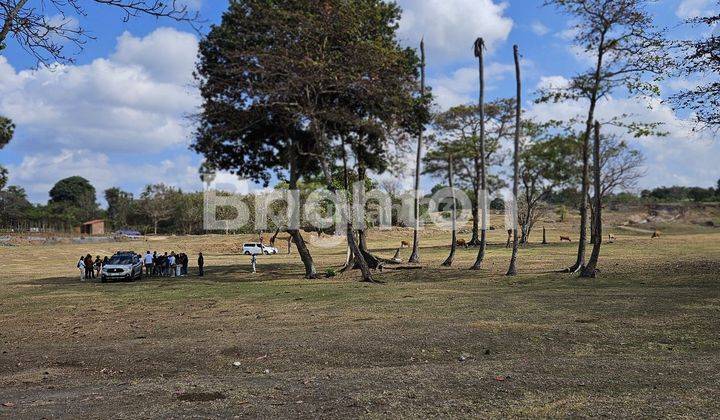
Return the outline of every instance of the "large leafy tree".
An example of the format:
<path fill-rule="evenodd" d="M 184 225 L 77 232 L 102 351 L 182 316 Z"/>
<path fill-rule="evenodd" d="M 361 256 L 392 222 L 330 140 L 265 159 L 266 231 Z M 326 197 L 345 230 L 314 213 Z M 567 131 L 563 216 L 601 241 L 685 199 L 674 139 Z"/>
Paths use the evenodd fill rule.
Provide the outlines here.
<path fill-rule="evenodd" d="M 50 199 L 48 203 L 52 213 L 57 217 L 65 224 L 75 224 L 84 222 L 97 216 L 99 212 L 99 208 L 96 199 L 96 190 L 87 179 L 79 176 L 74 176 L 58 181 L 49 192 Z"/>
<path fill-rule="evenodd" d="M 132 193 L 126 192 L 116 187 L 115 187 L 105 190 L 104 195 L 108 205 L 107 216 L 115 229 L 120 228 L 127 227 L 134 203 Z"/>
<path fill-rule="evenodd" d="M 28 200 L 24 189 L 14 186 L 10 186 L 5 190 L 0 192 L 0 226 L 7 227 L 20 227 L 21 223 L 26 222 L 28 218 L 28 214 L 33 207 Z"/>
<path fill-rule="evenodd" d="M 692 18 L 687 23 L 703 29 L 702 33 L 695 39 L 681 41 L 679 45 L 683 52 L 679 61 L 679 66 L 684 76 L 695 76 L 702 80 L 698 85 L 690 89 L 683 91 L 671 98 L 677 108 L 691 110 L 699 128 L 708 128 L 716 131 L 720 130 L 720 35 L 717 30 L 712 31 L 720 22 L 720 1 L 716 1 L 718 6 L 715 14 Z"/>
<path fill-rule="evenodd" d="M 582 137 L 582 173 L 580 215 L 580 238 L 576 261 L 567 271 L 578 272 L 585 262 L 588 222 L 588 201 L 590 182 L 590 143 L 597 107 L 600 100 L 615 92 L 623 91 L 631 95 L 656 95 L 660 92 L 656 83 L 673 64 L 667 52 L 667 44 L 662 33 L 653 24 L 652 13 L 647 9 L 652 0 L 546 0 L 544 4 L 552 6 L 572 18 L 575 35 L 574 43 L 582 53 L 592 58 L 594 65 L 571 78 L 566 86 L 555 86 L 541 91 L 539 101 L 586 101 L 587 109 L 584 131 Z M 627 121 L 616 121 L 617 125 L 622 123 L 638 135 L 647 132 L 648 127 Z"/>
<path fill-rule="evenodd" d="M 396 5 L 378 0 L 279 0 L 233 0 L 220 25 L 214 26 L 200 46 L 200 57 L 197 73 L 204 102 L 194 148 L 205 156 L 208 168 L 228 170 L 240 176 L 268 184 L 273 174 L 287 178 L 291 189 L 295 189 L 301 177 L 321 173 L 328 188 L 336 189 L 333 179 L 333 166 L 350 143 L 359 151 L 381 140 L 379 127 L 400 121 L 415 121 L 418 99 L 408 93 L 415 79 L 417 58 L 412 50 L 400 48 L 395 37 L 400 10 Z M 290 229 L 304 263 L 307 277 L 316 277 L 311 256 L 299 231 Z M 354 242 L 350 218 L 347 218 L 350 244 Z M 364 268 L 363 277 L 369 281 L 371 273 Z M 362 255 L 355 243 L 353 255 Z"/>
<path fill-rule="evenodd" d="M 520 190 L 518 216 L 521 229 L 521 237 L 520 242 L 524 244 L 528 241 L 533 228 L 542 215 L 543 204 L 556 188 L 560 187 L 575 179 L 577 142 L 577 137 L 563 133 L 557 134 L 554 129 L 554 124 L 539 124 L 526 120 L 523 124 L 523 136 L 520 149 Z"/>
<path fill-rule="evenodd" d="M 178 190 L 170 186 L 162 184 L 147 185 L 141 194 L 139 203 L 141 209 L 146 216 L 150 218 L 154 234 L 158 234 L 158 229 L 159 223 L 168 220 L 172 217 L 176 200 L 175 196 L 181 193 Z"/>

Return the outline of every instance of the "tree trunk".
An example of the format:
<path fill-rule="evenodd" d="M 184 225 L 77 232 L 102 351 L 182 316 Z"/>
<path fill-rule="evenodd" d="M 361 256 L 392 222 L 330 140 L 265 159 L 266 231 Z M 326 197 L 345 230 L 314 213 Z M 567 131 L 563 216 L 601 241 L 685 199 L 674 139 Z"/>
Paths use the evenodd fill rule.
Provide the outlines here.
<path fill-rule="evenodd" d="M 420 199 L 419 195 L 420 183 L 420 173 L 424 127 L 420 127 L 417 146 L 415 180 L 414 186 L 415 188 L 414 211 L 415 221 L 413 236 L 413 247 L 412 252 L 409 258 L 409 263 L 420 263 L 419 250 L 419 235 L 420 211 Z M 424 40 L 421 40 L 420 46 L 421 54 L 421 79 L 420 94 L 423 99 L 425 95 L 425 55 Z"/>
<path fill-rule="evenodd" d="M 473 187 L 473 191 L 475 198 L 475 203 L 472 208 L 472 219 L 473 217 L 472 226 L 472 235 L 470 240 L 468 243 L 469 246 L 475 246 L 479 245 L 480 241 L 479 234 L 480 228 L 479 222 L 480 218 L 479 213 L 479 183 L 475 183 L 475 186 Z"/>
<path fill-rule="evenodd" d="M 513 191 L 513 205 L 515 210 L 513 216 L 513 246 L 511 258 L 508 270 L 506 276 L 513 276 L 517 275 L 517 260 L 519 236 L 517 214 L 519 186 L 519 150 L 521 123 L 521 107 L 522 91 L 518 45 L 513 46 L 516 75 L 516 118 L 514 144 L 514 162 Z"/>
<path fill-rule="evenodd" d="M 594 219 L 594 232 L 595 240 L 593 244 L 593 248 L 589 262 L 582 270 L 580 277 L 585 278 L 594 278 L 597 273 L 597 267 L 602 241 L 602 231 L 601 208 L 602 203 L 601 190 L 600 157 L 600 124 L 596 121 L 594 129 L 594 184 L 595 196 L 594 200 L 595 204 Z"/>
<path fill-rule="evenodd" d="M 442 264 L 442 266 L 450 267 L 452 265 L 456 251 L 457 243 L 456 215 L 456 202 L 454 186 L 453 179 L 453 158 L 450 154 L 448 161 L 448 166 L 449 170 L 448 173 L 449 185 L 451 190 L 452 200 L 452 206 L 451 215 L 452 221 L 451 250 L 449 255 L 446 260 Z"/>
<path fill-rule="evenodd" d="M 343 138 L 342 149 L 343 153 L 344 175 L 344 185 L 345 209 L 338 209 L 346 213 L 342 215 L 346 221 L 346 232 L 348 245 L 354 257 L 355 263 L 358 264 L 362 274 L 362 281 L 365 282 L 375 283 L 367 263 L 355 240 L 354 233 L 351 210 L 348 201 L 348 194 L 349 184 L 345 151 L 345 143 Z M 324 174 L 328 190 L 332 192 L 337 192 L 332 181 L 332 176 L 327 160 L 321 160 L 321 167 Z"/>
<path fill-rule="evenodd" d="M 575 264 L 567 269 L 568 272 L 575 273 L 583 268 L 585 261 L 585 256 L 587 237 L 588 213 L 587 209 L 588 205 L 589 183 L 589 148 L 590 138 L 593 128 L 594 116 L 602 74 L 602 65 L 603 67 L 605 33 L 601 33 L 596 66 L 594 77 L 594 83 L 591 95 L 586 128 L 583 139 L 583 148 L 582 152 L 583 162 L 583 167 L 580 210 L 581 221 L 580 226 L 580 236 L 578 246 L 577 256 Z"/>
<path fill-rule="evenodd" d="M 296 245 L 299 254 L 305 269 L 305 279 L 315 279 L 318 277 L 314 262 L 309 250 L 299 230 L 292 229 L 288 229 L 288 233 L 292 238 Z M 290 172 L 289 187 L 292 192 L 297 189 L 298 176 L 296 163 L 297 155 L 294 143 L 291 147 Z M 290 223 L 296 219 L 295 215 L 291 215 Z M 289 240 L 288 245 L 288 253 L 289 255 L 291 245 Z M 293 211 L 300 206 L 298 205 L 297 207 L 293 207 Z"/>
<path fill-rule="evenodd" d="M 158 229 L 158 221 L 156 220 L 153 221 L 154 229 L 154 235 L 157 235 Z"/>
<path fill-rule="evenodd" d="M 358 229 L 359 248 L 365 259 L 368 265 L 372 269 L 377 269 L 380 264 L 380 259 L 372 254 L 369 250 L 367 244 L 366 228 Z M 364 189 L 365 187 L 366 171 L 364 165 L 360 162 L 358 162 L 358 179 L 363 189 L 358 193 L 362 196 L 357 199 L 361 201 L 359 202 L 365 203 Z"/>
<path fill-rule="evenodd" d="M 594 205 L 589 205 L 590 219 L 590 243 L 595 245 L 596 241 L 596 237 L 595 214 Z"/>
<path fill-rule="evenodd" d="M 543 239 L 542 243 L 543 245 L 547 245 L 548 244 L 547 239 L 546 233 L 546 229 L 547 228 L 543 227 Z"/>
<path fill-rule="evenodd" d="M 482 212 L 481 221 L 481 235 L 478 253 L 476 260 L 472 268 L 474 270 L 479 270 L 482 266 L 485 254 L 487 239 L 487 186 L 485 146 L 485 131 L 484 92 L 485 88 L 484 81 L 484 39 L 478 38 L 475 44 L 475 54 L 479 62 L 479 107 L 480 129 L 479 149 L 480 159 L 480 172 L 481 176 L 479 193 L 476 197 L 478 210 L 478 213 Z"/>

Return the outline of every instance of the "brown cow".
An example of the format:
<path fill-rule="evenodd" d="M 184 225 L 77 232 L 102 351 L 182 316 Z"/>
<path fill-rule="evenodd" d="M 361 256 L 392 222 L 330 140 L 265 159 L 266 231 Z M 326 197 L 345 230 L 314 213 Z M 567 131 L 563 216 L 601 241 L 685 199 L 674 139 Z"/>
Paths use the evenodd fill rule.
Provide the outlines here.
<path fill-rule="evenodd" d="M 661 234 L 661 232 L 657 230 L 655 230 L 652 236 L 653 239 L 658 238 L 660 238 Z"/>
<path fill-rule="evenodd" d="M 401 244 L 401 248 L 408 248 L 410 246 L 409 242 L 405 241 L 402 241 Z"/>
<path fill-rule="evenodd" d="M 458 239 L 456 243 L 456 245 L 460 247 L 464 247 L 466 248 L 468 247 L 467 242 L 463 239 Z"/>
<path fill-rule="evenodd" d="M 566 236 L 560 236 L 560 242 L 565 242 L 563 241 L 572 242 L 571 238 Z"/>

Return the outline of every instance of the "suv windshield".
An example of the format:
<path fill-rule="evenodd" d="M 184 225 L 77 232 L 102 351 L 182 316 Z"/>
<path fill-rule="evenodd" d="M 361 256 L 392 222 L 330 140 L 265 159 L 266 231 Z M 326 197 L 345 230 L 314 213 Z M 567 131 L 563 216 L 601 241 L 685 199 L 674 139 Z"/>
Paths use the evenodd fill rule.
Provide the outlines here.
<path fill-rule="evenodd" d="M 129 256 L 114 256 L 109 259 L 108 264 L 109 265 L 132 265 L 133 263 L 133 258 Z"/>

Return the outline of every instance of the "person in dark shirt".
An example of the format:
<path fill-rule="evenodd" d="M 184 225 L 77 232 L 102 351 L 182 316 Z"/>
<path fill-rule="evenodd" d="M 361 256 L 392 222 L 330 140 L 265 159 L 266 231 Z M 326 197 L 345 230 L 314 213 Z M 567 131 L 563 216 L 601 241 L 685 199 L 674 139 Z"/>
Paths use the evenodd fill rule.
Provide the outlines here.
<path fill-rule="evenodd" d="M 90 279 L 94 278 L 93 261 L 91 254 L 87 254 L 84 261 L 85 263 L 85 277 L 86 279 Z"/>
<path fill-rule="evenodd" d="M 159 262 L 159 258 L 157 254 L 157 251 L 154 251 L 153 254 L 152 258 L 153 264 L 153 276 L 157 276 L 159 273 L 159 269 L 160 265 Z"/>
<path fill-rule="evenodd" d="M 189 258 L 187 254 L 183 253 L 181 253 L 181 267 L 182 265 L 181 274 L 182 276 L 186 276 L 188 274 Z"/>
<path fill-rule="evenodd" d="M 98 255 L 95 260 L 94 265 L 95 273 L 96 277 L 100 277 L 101 272 L 102 268 L 102 261 L 99 255 Z"/>
<path fill-rule="evenodd" d="M 204 258 L 202 252 L 200 252 L 198 258 L 198 272 L 200 277 L 204 276 Z"/>

